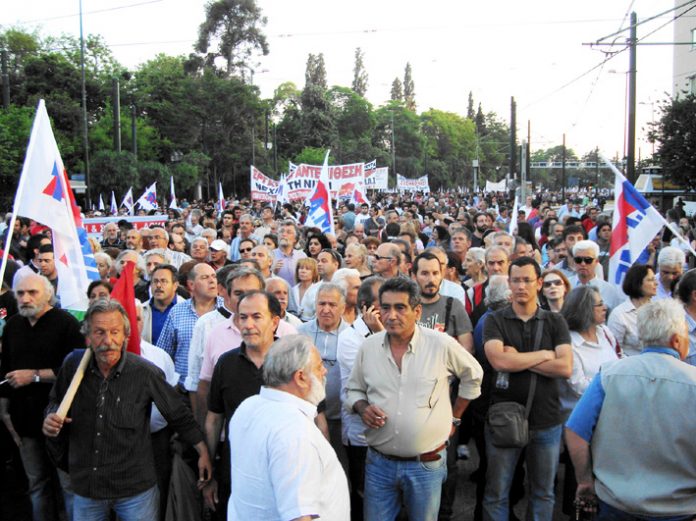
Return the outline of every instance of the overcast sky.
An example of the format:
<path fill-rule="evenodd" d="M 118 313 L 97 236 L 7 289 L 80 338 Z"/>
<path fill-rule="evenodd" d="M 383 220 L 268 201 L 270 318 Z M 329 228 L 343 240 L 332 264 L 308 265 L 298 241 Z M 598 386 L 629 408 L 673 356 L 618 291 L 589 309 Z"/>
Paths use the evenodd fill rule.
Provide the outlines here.
<path fill-rule="evenodd" d="M 517 100 L 519 140 L 526 139 L 528 119 L 531 123 L 531 150 L 559 145 L 565 132 L 568 146 L 582 154 L 599 146 L 607 156 L 624 155 L 626 79 L 629 52 L 623 52 L 592 72 L 582 75 L 603 61 L 607 54 L 584 45 L 628 26 L 627 9 L 636 11 L 640 21 L 673 8 L 674 0 L 587 0 L 580 2 L 553 0 L 471 2 L 467 1 L 355 0 L 348 2 L 309 0 L 256 0 L 269 20 L 265 29 L 271 53 L 259 59 L 254 81 L 268 98 L 279 83 L 292 81 L 302 88 L 307 53 L 324 53 L 329 84 L 351 86 L 355 47 L 363 48 L 369 79 L 367 97 L 376 107 L 388 100 L 393 78 L 402 77 L 406 61 L 412 64 L 418 112 L 434 108 L 466 115 L 468 91 L 473 91 L 475 102 L 508 120 L 511 95 Z M 102 34 L 121 63 L 133 69 L 158 53 L 188 54 L 204 16 L 204 2 L 199 0 L 83 0 L 85 32 Z M 651 154 L 643 129 L 652 116 L 653 107 L 671 91 L 672 47 L 667 45 L 646 45 L 638 47 L 638 146 L 643 156 Z M 2 29 L 13 25 L 40 29 L 43 35 L 79 34 L 78 0 L 7 0 L 0 11 Z M 638 27 L 639 39 L 665 24 L 644 42 L 673 42 L 673 27 L 670 13 Z M 623 43 L 628 33 L 620 33 L 616 43 Z"/>

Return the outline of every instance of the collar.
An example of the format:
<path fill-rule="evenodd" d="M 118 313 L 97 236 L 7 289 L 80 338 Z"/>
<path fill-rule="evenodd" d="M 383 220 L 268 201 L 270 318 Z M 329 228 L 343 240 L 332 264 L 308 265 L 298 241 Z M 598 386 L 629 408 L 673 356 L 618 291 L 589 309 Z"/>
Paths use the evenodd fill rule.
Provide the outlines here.
<path fill-rule="evenodd" d="M 350 327 L 354 329 L 359 335 L 366 337 L 371 336 L 373 333 L 369 328 L 360 315 L 356 319 Z"/>
<path fill-rule="evenodd" d="M 689 333 L 693 333 L 696 329 L 696 320 L 694 320 L 688 312 L 685 312 L 685 315 L 689 332 Z"/>
<path fill-rule="evenodd" d="M 502 309 L 503 318 L 516 320 L 521 320 L 516 314 L 513 309 L 511 304 Z M 537 308 L 532 318 L 536 320 L 544 320 L 545 316 L 541 307 L 537 305 Z"/>
<path fill-rule="evenodd" d="M 153 312 L 162 313 L 167 313 L 172 307 L 178 303 L 178 295 L 175 295 L 174 299 L 172 299 L 172 302 L 166 307 L 164 311 L 159 311 L 154 304 L 154 297 L 150 297 L 149 303 L 150 307 Z"/>
<path fill-rule="evenodd" d="M 108 379 L 113 379 L 119 377 L 123 371 L 125 366 L 128 355 L 128 353 L 125 346 L 122 348 L 120 360 L 109 374 Z M 93 352 L 90 363 L 92 367 L 92 371 L 96 373 L 100 378 L 104 378 L 97 364 L 96 359 Z M 89 346 L 85 349 L 91 349 Z"/>
<path fill-rule="evenodd" d="M 344 329 L 348 326 L 342 317 L 337 328 L 331 331 L 326 331 L 320 328 L 318 324 L 318 320 L 319 319 L 315 318 L 308 322 L 311 332 L 319 334 L 333 335 L 337 335 Z"/>
<path fill-rule="evenodd" d="M 422 327 L 416 324 L 413 335 L 410 340 L 408 345 L 407 352 L 416 353 L 416 347 L 419 342 L 421 334 L 420 329 Z M 389 349 L 390 349 L 389 333 L 385 333 L 383 341 L 383 347 Z"/>
<path fill-rule="evenodd" d="M 231 317 L 232 313 L 232 312 L 227 309 L 223 304 L 222 306 L 218 306 L 217 310 L 223 317 L 227 319 Z"/>
<path fill-rule="evenodd" d="M 667 354 L 676 358 L 679 360 L 681 360 L 679 353 L 674 349 L 668 347 L 662 346 L 645 346 L 642 351 L 642 354 L 649 353 Z"/>
<path fill-rule="evenodd" d="M 304 415 L 313 420 L 317 414 L 317 407 L 307 401 L 288 392 L 273 388 L 263 386 L 260 391 L 259 395 L 267 400 L 286 404 L 300 410 Z"/>

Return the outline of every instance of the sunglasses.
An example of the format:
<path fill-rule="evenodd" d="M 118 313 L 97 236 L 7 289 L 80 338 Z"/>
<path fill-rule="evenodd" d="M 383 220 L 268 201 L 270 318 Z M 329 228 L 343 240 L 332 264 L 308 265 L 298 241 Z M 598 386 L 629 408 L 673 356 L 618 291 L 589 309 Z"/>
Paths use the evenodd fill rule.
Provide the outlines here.
<path fill-rule="evenodd" d="M 378 261 L 383 259 L 388 260 L 392 260 L 393 258 L 394 257 L 386 256 L 380 256 L 376 254 L 374 256 L 375 260 L 379 260 Z"/>
<path fill-rule="evenodd" d="M 240 253 L 245 253 L 250 252 L 254 249 L 252 248 L 246 248 L 244 249 L 239 249 Z"/>
<path fill-rule="evenodd" d="M 576 264 L 583 264 L 583 263 L 588 265 L 593 263 L 596 259 L 592 257 L 579 257 L 577 256 L 572 258 Z"/>
<path fill-rule="evenodd" d="M 555 286 L 562 286 L 564 282 L 560 279 L 554 279 L 552 280 L 547 280 L 543 282 L 543 287 L 545 288 L 549 288 Z"/>

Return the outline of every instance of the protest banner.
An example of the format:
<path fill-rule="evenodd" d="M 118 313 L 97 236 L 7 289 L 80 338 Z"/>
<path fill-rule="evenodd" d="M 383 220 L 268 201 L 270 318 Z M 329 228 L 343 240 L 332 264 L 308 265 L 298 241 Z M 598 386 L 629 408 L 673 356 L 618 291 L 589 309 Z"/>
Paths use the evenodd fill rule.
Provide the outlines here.
<path fill-rule="evenodd" d="M 138 230 L 152 226 L 165 226 L 168 219 L 168 215 L 159 215 L 137 216 L 106 216 L 82 219 L 88 236 L 102 238 L 103 230 L 107 223 L 112 222 L 117 222 L 123 220 L 133 224 L 134 228 Z"/>
<path fill-rule="evenodd" d="M 380 167 L 365 172 L 365 188 L 368 189 L 384 190 L 388 188 L 388 167 Z"/>
<path fill-rule="evenodd" d="M 430 192 L 428 178 L 427 174 L 416 179 L 411 179 L 407 178 L 397 173 L 397 189 L 400 191 L 415 191 Z"/>
<path fill-rule="evenodd" d="M 347 199 L 351 197 L 357 181 L 364 178 L 364 163 L 355 163 L 353 164 L 329 166 L 329 179 L 332 199 Z M 288 189 L 288 197 L 290 201 L 305 200 L 314 190 L 317 182 L 321 175 L 322 165 L 313 165 L 301 164 L 295 166 L 295 169 L 287 176 L 286 181 Z"/>
<path fill-rule="evenodd" d="M 276 198 L 276 193 L 279 185 L 278 181 L 272 179 L 264 174 L 258 169 L 252 165 L 250 169 L 250 191 L 252 201 L 271 202 L 275 202 Z"/>

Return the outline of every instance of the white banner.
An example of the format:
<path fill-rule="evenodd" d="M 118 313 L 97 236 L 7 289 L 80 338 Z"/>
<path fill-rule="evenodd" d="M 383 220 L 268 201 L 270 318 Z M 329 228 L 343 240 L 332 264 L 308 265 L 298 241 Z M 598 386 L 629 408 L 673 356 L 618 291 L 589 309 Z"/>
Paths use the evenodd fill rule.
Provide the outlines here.
<path fill-rule="evenodd" d="M 373 189 L 384 190 L 388 188 L 388 167 L 380 167 L 365 172 L 365 187 L 368 189 Z"/>
<path fill-rule="evenodd" d="M 276 194 L 279 186 L 279 182 L 268 177 L 255 167 L 252 164 L 250 175 L 250 191 L 252 201 L 272 202 L 276 202 Z"/>
<path fill-rule="evenodd" d="M 504 179 L 496 183 L 490 181 L 486 181 L 486 185 L 484 191 L 487 192 L 502 192 L 506 191 L 506 180 Z"/>
<path fill-rule="evenodd" d="M 400 191 L 415 191 L 430 192 L 428 178 L 427 174 L 416 179 L 410 179 L 400 175 L 401 174 L 397 174 L 397 189 Z"/>
<path fill-rule="evenodd" d="M 332 199 L 342 198 L 346 199 L 351 197 L 357 181 L 364 178 L 364 163 L 356 163 L 352 164 L 328 166 L 331 195 Z M 287 176 L 286 181 L 288 189 L 288 197 L 290 201 L 304 200 L 312 193 L 321 174 L 322 165 L 311 165 L 301 164 L 295 166 L 295 169 Z"/>
<path fill-rule="evenodd" d="M 158 226 L 165 227 L 168 220 L 168 215 L 149 215 L 147 216 L 107 216 L 91 218 L 86 218 L 83 220 L 84 228 L 89 236 L 103 238 L 103 230 L 107 223 L 112 222 L 116 222 L 124 220 L 132 224 L 134 228 L 138 230 L 152 226 Z"/>

